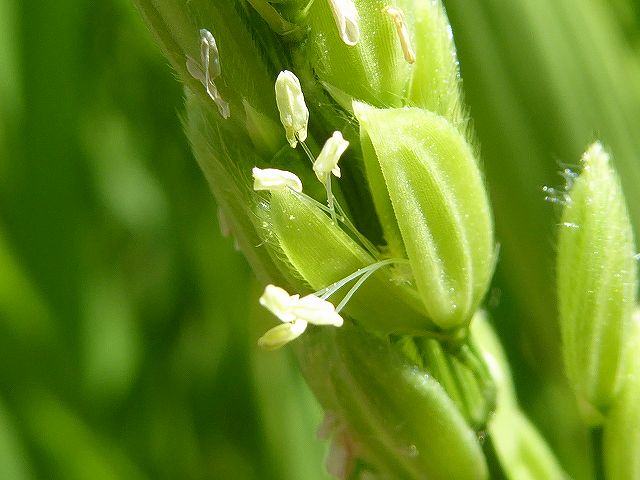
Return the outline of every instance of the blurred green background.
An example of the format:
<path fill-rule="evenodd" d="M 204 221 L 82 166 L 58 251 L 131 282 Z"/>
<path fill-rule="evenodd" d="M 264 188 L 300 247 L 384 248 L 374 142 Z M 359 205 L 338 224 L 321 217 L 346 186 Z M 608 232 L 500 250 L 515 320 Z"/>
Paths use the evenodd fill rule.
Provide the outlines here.
<path fill-rule="evenodd" d="M 285 353 L 266 354 L 254 348 L 258 333 L 247 320 L 257 297 L 246 263 L 219 230 L 215 204 L 189 150 L 179 123 L 183 92 L 128 0 L 57 0 L 0 0 L 0 479 L 60 478 L 65 479 L 153 478 L 180 479 L 327 478 L 320 470 L 324 448 L 314 436 L 321 415 Z M 458 47 L 468 100 L 480 140 L 503 251 L 489 305 L 513 365 L 521 400 L 574 478 L 586 478 L 590 471 L 583 435 L 561 368 L 554 306 L 553 247 L 557 211 L 543 200 L 542 185 L 562 185 L 557 172 L 565 162 L 574 165 L 589 141 L 602 138 L 614 153 L 637 229 L 640 224 L 640 136 L 640 89 L 638 3 L 626 0 L 447 0 Z"/>
<path fill-rule="evenodd" d="M 233 251 L 233 242 L 220 236 L 215 203 L 189 150 L 179 122 L 183 93 L 131 4 L 125 0 L 94 1 L 64 0 L 53 2 L 0 0 L 0 479 L 59 478 L 68 479 L 151 478 L 281 478 L 277 465 L 266 459 L 265 416 L 260 414 L 247 352 L 255 348 L 247 324 L 249 270 L 240 255 Z M 316 442 L 312 428 L 307 432 L 308 442 Z"/>

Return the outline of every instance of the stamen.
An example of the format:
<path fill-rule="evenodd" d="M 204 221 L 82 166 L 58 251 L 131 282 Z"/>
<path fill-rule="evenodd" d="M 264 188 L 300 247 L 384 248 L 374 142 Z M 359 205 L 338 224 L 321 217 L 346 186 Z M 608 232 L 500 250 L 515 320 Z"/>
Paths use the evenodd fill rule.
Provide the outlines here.
<path fill-rule="evenodd" d="M 410 64 L 415 63 L 416 59 L 415 51 L 412 46 L 408 29 L 406 23 L 404 13 L 400 8 L 393 6 L 387 6 L 382 10 L 393 20 L 403 53 L 405 60 Z"/>
<path fill-rule="evenodd" d="M 327 196 L 328 207 L 330 212 L 331 218 L 334 224 L 338 221 L 337 220 L 335 209 L 335 198 L 332 192 L 331 176 L 328 176 L 325 182 L 325 188 Z"/>
<path fill-rule="evenodd" d="M 336 131 L 325 143 L 321 151 L 313 165 L 313 169 L 319 181 L 325 183 L 332 173 L 339 178 L 341 177 L 341 172 L 338 163 L 340 158 L 350 143 L 344 139 L 340 131 Z"/>
<path fill-rule="evenodd" d="M 380 252 L 367 237 L 360 233 L 356 227 L 351 221 L 344 210 L 336 200 L 335 204 L 335 208 L 338 215 L 339 220 L 343 222 L 346 227 L 352 232 L 372 257 L 378 258 Z"/>
<path fill-rule="evenodd" d="M 208 95 L 214 102 L 218 108 L 219 112 L 224 119 L 229 118 L 230 114 L 229 104 L 220 95 L 214 81 L 217 78 L 221 75 L 221 70 L 218 47 L 214 37 L 207 29 L 200 29 L 201 46 L 200 50 L 201 56 L 201 63 L 199 64 L 187 55 L 186 67 L 191 76 L 200 82 L 205 88 Z"/>
<path fill-rule="evenodd" d="M 321 298 L 314 294 L 310 294 L 301 298 L 298 294 L 290 295 L 283 289 L 274 285 L 267 285 L 259 301 L 259 303 L 270 311 L 275 315 L 284 323 L 288 323 L 300 320 L 316 325 L 332 325 L 338 327 L 342 326 L 343 320 L 336 312 L 333 304 Z"/>
<path fill-rule="evenodd" d="M 282 170 L 268 168 L 266 169 L 261 169 L 255 166 L 252 171 L 254 179 L 254 190 L 259 191 L 265 190 L 270 191 L 275 191 L 282 190 L 289 188 L 297 192 L 302 192 L 302 183 L 298 176 L 291 172 Z"/>
<path fill-rule="evenodd" d="M 315 295 L 323 299 L 327 299 L 347 284 L 359 277 L 365 275 L 370 276 L 369 272 L 372 273 L 385 266 L 397 263 L 409 263 L 407 259 L 389 259 L 376 262 L 366 267 L 360 269 L 346 277 L 316 292 Z M 347 295 L 355 293 L 350 291 Z"/>
<path fill-rule="evenodd" d="M 361 276 L 341 301 L 336 307 L 336 312 L 340 312 L 359 288 L 377 269 L 371 269 Z"/>
<path fill-rule="evenodd" d="M 279 318 L 284 324 L 275 327 L 266 332 L 257 342 L 261 347 L 272 350 L 280 347 L 300 336 L 306 329 L 309 323 L 320 326 L 330 326 L 341 327 L 344 321 L 339 313 L 365 281 L 379 269 L 385 266 L 397 263 L 408 263 L 407 259 L 390 259 L 377 262 L 359 270 L 339 281 L 319 291 L 301 298 L 296 294 L 291 296 L 283 289 L 274 285 L 268 285 L 258 302 Z M 355 279 L 358 279 L 338 305 L 334 307 L 327 299 L 344 286 Z"/>
<path fill-rule="evenodd" d="M 257 341 L 261 347 L 271 350 L 278 348 L 300 336 L 306 329 L 309 323 L 321 326 L 332 326 L 339 327 L 343 325 L 343 320 L 331 303 L 312 294 L 300 298 L 298 294 L 290 295 L 283 289 L 274 285 L 268 285 L 260 299 L 260 304 L 277 316 L 284 323 L 269 330 Z"/>
<path fill-rule="evenodd" d="M 259 304 L 266 308 L 283 322 L 291 322 L 295 320 L 295 316 L 291 311 L 292 305 L 300 299 L 298 294 L 290 296 L 284 289 L 271 284 L 265 288 L 263 295 L 259 299 Z"/>
<path fill-rule="evenodd" d="M 376 263 L 369 266 L 367 270 L 350 289 L 342 300 L 336 308 L 336 312 L 340 312 L 344 308 L 348 302 L 357 291 L 364 282 L 374 273 L 380 268 L 387 265 L 395 263 L 409 263 L 408 260 L 402 259 L 390 259 L 392 260 L 381 261 Z"/>
<path fill-rule="evenodd" d="M 358 42 L 360 37 L 359 22 L 359 16 L 353 0 L 329 0 L 329 5 L 331 9 L 341 38 L 346 45 L 355 46 Z"/>
<path fill-rule="evenodd" d="M 265 350 L 274 350 L 279 348 L 299 337 L 306 329 L 309 323 L 301 319 L 290 322 L 281 324 L 267 331 L 263 336 L 258 339 L 258 345 Z"/>
<path fill-rule="evenodd" d="M 314 157 L 311 151 L 304 141 L 301 141 L 300 144 L 303 150 L 312 164 L 313 164 L 314 160 Z"/>
<path fill-rule="evenodd" d="M 299 299 L 292 307 L 292 311 L 297 319 L 302 319 L 314 325 L 331 325 L 337 327 L 342 326 L 344 321 L 335 308 L 331 303 L 312 294 Z"/>
<path fill-rule="evenodd" d="M 278 75 L 275 85 L 275 92 L 277 105 L 280 115 L 281 122 L 285 129 L 287 140 L 293 149 L 297 146 L 298 141 L 303 142 L 307 139 L 307 128 L 309 116 L 309 112 L 306 105 L 299 80 L 292 72 L 285 70 Z"/>
<path fill-rule="evenodd" d="M 219 53 L 214 36 L 206 29 L 200 29 L 201 47 L 201 61 L 205 71 L 205 78 L 208 84 L 209 79 L 214 80 L 221 75 L 221 69 L 219 59 Z"/>
<path fill-rule="evenodd" d="M 334 203 L 337 220 L 343 223 L 355 236 L 372 257 L 378 258 L 380 252 L 376 248 L 363 234 L 359 232 L 355 226 L 348 217 L 338 201 Z M 301 199 L 310 203 L 328 214 L 331 214 L 331 210 L 325 205 L 319 202 L 302 192 L 296 192 L 295 193 Z"/>
<path fill-rule="evenodd" d="M 340 179 L 341 173 L 338 163 L 341 156 L 349 145 L 349 141 L 345 141 L 340 131 L 336 131 L 325 143 L 318 157 L 313 164 L 313 169 L 317 177 L 326 187 L 328 205 L 331 215 L 333 221 L 336 222 L 336 217 L 334 204 L 335 200 L 332 192 L 331 173 Z"/>

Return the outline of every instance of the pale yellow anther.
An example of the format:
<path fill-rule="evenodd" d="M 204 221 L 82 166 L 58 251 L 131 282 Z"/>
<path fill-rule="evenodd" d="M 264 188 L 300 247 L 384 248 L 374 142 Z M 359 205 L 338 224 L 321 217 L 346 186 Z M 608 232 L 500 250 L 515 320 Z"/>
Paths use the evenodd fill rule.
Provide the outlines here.
<path fill-rule="evenodd" d="M 326 183 L 331 173 L 333 173 L 338 179 L 341 175 L 341 172 L 338 163 L 341 156 L 349 145 L 349 142 L 345 140 L 340 132 L 336 131 L 325 143 L 319 155 L 313 165 L 313 169 L 317 177 L 322 183 Z"/>
<path fill-rule="evenodd" d="M 268 349 L 276 349 L 295 339 L 305 331 L 309 323 L 317 325 L 329 325 L 339 327 L 343 325 L 343 319 L 335 310 L 334 305 L 313 294 L 300 298 L 298 294 L 290 295 L 283 289 L 274 285 L 268 285 L 258 302 L 281 320 L 283 324 L 269 330 L 259 339 L 258 344 L 262 347 Z"/>
<path fill-rule="evenodd" d="M 315 325 L 330 325 L 338 327 L 343 325 L 343 318 L 336 312 L 333 304 L 320 298 L 314 294 L 310 294 L 294 302 L 291 311 L 296 317 Z"/>
<path fill-rule="evenodd" d="M 285 70 L 278 75 L 275 85 L 275 93 L 277 105 L 280 115 L 280 119 L 285 129 L 287 139 L 292 148 L 296 147 L 298 141 L 303 142 L 307 139 L 307 130 L 309 114 L 299 80 L 292 72 Z"/>
<path fill-rule="evenodd" d="M 360 37 L 359 20 L 359 16 L 353 0 L 329 0 L 329 5 L 331 9 L 341 38 L 346 45 L 355 46 L 358 42 Z"/>
<path fill-rule="evenodd" d="M 298 192 L 302 192 L 302 183 L 298 176 L 291 172 L 282 170 L 268 168 L 266 169 L 261 169 L 255 166 L 252 171 L 254 182 L 254 190 L 259 191 L 263 190 L 272 191 L 283 190 L 290 188 Z"/>
<path fill-rule="evenodd" d="M 277 286 L 270 284 L 265 289 L 263 295 L 259 298 L 259 303 L 270 311 L 283 322 L 293 322 L 296 318 L 291 310 L 292 306 L 300 299 L 298 294 L 290 296 L 285 290 Z"/>
<path fill-rule="evenodd" d="M 412 46 L 411 41 L 404 14 L 400 8 L 393 6 L 386 6 L 383 10 L 393 21 L 398 35 L 403 55 L 408 64 L 415 64 L 416 58 L 415 52 Z"/>
<path fill-rule="evenodd" d="M 258 339 L 258 345 L 265 350 L 274 350 L 283 346 L 302 335 L 308 326 L 307 322 L 303 320 L 297 320 L 290 322 L 281 324 L 267 331 L 263 336 Z"/>

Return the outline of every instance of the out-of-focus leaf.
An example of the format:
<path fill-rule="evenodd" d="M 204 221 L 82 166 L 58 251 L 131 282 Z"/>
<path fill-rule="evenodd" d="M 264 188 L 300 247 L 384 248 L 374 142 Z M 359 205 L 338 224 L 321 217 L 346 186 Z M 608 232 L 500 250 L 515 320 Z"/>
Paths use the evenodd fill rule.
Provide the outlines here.
<path fill-rule="evenodd" d="M 28 480 L 34 478 L 34 473 L 30 466 L 30 460 L 27 455 L 25 446 L 23 440 L 18 433 L 16 426 L 16 420 L 3 402 L 0 405 L 0 478 L 16 480 Z"/>

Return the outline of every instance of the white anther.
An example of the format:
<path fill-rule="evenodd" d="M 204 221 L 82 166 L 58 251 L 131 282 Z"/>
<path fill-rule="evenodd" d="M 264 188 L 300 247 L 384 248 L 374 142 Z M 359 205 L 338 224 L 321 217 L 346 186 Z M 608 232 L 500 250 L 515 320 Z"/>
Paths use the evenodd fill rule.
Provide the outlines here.
<path fill-rule="evenodd" d="M 205 75 L 208 75 L 211 80 L 214 80 L 221 75 L 221 70 L 219 58 L 219 53 L 216 41 L 213 35 L 206 29 L 200 29 L 201 49 L 201 62 L 205 69 Z"/>
<path fill-rule="evenodd" d="M 190 57 L 187 55 L 186 66 L 189 73 L 192 77 L 200 82 L 205 86 L 205 75 L 201 65 Z M 215 85 L 212 86 L 215 88 Z"/>
<path fill-rule="evenodd" d="M 336 312 L 333 304 L 320 298 L 313 294 L 310 294 L 294 302 L 291 311 L 296 317 L 315 325 L 330 325 L 338 327 L 343 325 L 343 318 Z"/>
<path fill-rule="evenodd" d="M 299 80 L 292 72 L 286 70 L 279 73 L 275 85 L 275 93 L 277 105 L 280 115 L 280 119 L 285 129 L 287 139 L 292 148 L 296 147 L 298 141 L 303 142 L 307 139 L 307 130 L 309 114 Z"/>
<path fill-rule="evenodd" d="M 382 10 L 393 20 L 403 53 L 405 60 L 410 64 L 415 63 L 416 59 L 415 51 L 412 46 L 411 41 L 404 14 L 400 8 L 393 6 L 387 6 Z"/>
<path fill-rule="evenodd" d="M 355 46 L 358 42 L 360 37 L 359 20 L 359 16 L 353 0 L 329 0 L 329 5 L 332 11 L 340 36 L 344 43 L 350 46 Z"/>
<path fill-rule="evenodd" d="M 304 333 L 308 325 L 307 321 L 299 320 L 281 324 L 267 331 L 258 341 L 259 346 L 267 350 L 274 350 L 283 346 L 292 341 Z"/>
<path fill-rule="evenodd" d="M 331 173 L 340 179 L 341 173 L 338 163 L 341 156 L 349 145 L 349 142 L 345 140 L 340 132 L 336 131 L 325 143 L 319 155 L 313 165 L 313 169 L 317 177 L 322 183 L 326 183 Z"/>
<path fill-rule="evenodd" d="M 214 36 L 207 29 L 200 29 L 200 43 L 201 63 L 197 62 L 187 55 L 186 66 L 188 71 L 192 77 L 201 82 L 210 98 L 212 99 L 218 108 L 219 112 L 224 119 L 229 118 L 230 114 L 229 104 L 220 95 L 214 81 L 217 78 L 221 75 L 221 68 L 218 48 Z"/>
<path fill-rule="evenodd" d="M 255 166 L 252 171 L 254 180 L 254 190 L 259 191 L 263 190 L 272 191 L 283 190 L 287 188 L 290 188 L 298 192 L 302 192 L 302 184 L 298 176 L 291 172 L 282 170 L 268 168 L 266 169 L 261 169 Z"/>
<path fill-rule="evenodd" d="M 259 303 L 270 311 L 283 322 L 293 322 L 296 318 L 291 309 L 295 303 L 300 299 L 298 294 L 290 296 L 284 289 L 271 284 L 266 287 L 264 292 L 259 301 Z"/>
<path fill-rule="evenodd" d="M 300 298 L 298 294 L 290 295 L 283 289 L 274 285 L 268 285 L 260 299 L 259 303 L 280 319 L 284 324 L 275 327 L 266 332 L 258 341 L 259 346 L 268 349 L 276 349 L 295 339 L 305 331 L 309 323 L 317 325 L 330 325 L 338 327 L 343 325 L 343 319 L 335 310 L 333 304 L 312 294 Z"/>
<path fill-rule="evenodd" d="M 332 325 L 337 327 L 342 326 L 343 320 L 341 316 L 336 313 L 334 305 L 326 300 L 320 298 L 314 294 L 310 294 L 300 298 L 298 294 L 290 295 L 283 289 L 274 285 L 267 285 L 264 292 L 259 301 L 259 303 L 270 311 L 282 321 L 286 323 L 300 320 L 317 325 Z"/>

